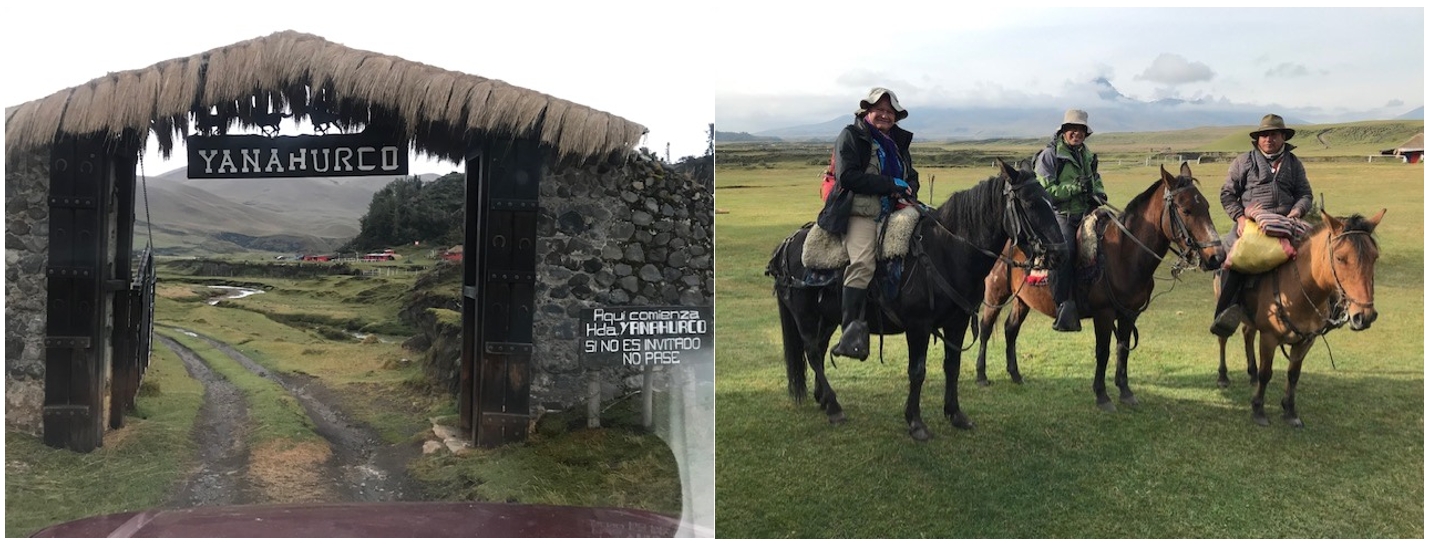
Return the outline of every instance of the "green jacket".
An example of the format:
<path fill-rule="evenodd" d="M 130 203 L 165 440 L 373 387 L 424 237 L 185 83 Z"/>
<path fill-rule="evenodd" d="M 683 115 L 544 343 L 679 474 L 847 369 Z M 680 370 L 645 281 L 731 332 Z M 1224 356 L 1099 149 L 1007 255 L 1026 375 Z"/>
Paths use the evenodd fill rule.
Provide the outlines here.
<path fill-rule="evenodd" d="M 1049 144 L 1037 155 L 1035 169 L 1039 182 L 1048 193 L 1054 207 L 1059 213 L 1072 214 L 1083 214 L 1097 206 L 1092 195 L 1105 195 L 1102 180 L 1097 170 L 1097 158 L 1084 143 L 1079 150 L 1073 150 L 1063 141 L 1059 132 Z"/>

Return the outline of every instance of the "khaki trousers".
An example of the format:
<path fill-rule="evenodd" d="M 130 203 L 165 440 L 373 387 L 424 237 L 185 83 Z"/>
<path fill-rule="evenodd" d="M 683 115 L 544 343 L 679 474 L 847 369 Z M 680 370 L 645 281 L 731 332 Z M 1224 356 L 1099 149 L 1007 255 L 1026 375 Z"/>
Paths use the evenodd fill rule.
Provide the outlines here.
<path fill-rule="evenodd" d="M 863 289 L 869 285 L 873 277 L 875 269 L 875 249 L 878 224 L 873 218 L 861 216 L 849 216 L 848 221 L 848 229 L 843 238 L 844 247 L 851 259 L 845 270 L 844 286 Z"/>

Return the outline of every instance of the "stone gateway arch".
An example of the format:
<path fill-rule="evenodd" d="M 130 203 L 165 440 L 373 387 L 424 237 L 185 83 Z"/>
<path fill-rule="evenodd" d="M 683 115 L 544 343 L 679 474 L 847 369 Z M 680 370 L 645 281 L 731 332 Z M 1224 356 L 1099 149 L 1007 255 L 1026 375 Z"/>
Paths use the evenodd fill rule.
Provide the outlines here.
<path fill-rule="evenodd" d="M 344 46 L 310 34 L 285 31 L 133 70 L 114 72 L 36 100 L 6 108 L 6 424 L 42 433 L 46 444 L 85 452 L 101 446 L 105 427 L 119 428 L 125 407 L 131 403 L 148 356 L 154 282 L 152 258 L 147 252 L 133 262 L 137 165 L 151 134 L 166 158 L 179 138 L 225 136 L 231 126 L 274 133 L 281 118 L 305 121 L 322 132 L 365 135 L 465 166 L 467 177 L 459 402 L 462 425 L 478 445 L 496 445 L 524 439 L 535 404 L 584 391 L 584 380 L 561 374 L 577 367 L 574 332 L 580 308 L 615 303 L 709 305 L 712 300 L 712 201 L 707 187 L 682 187 L 674 177 L 653 176 L 649 182 L 626 184 L 626 171 L 643 161 L 633 150 L 646 128 L 617 116 L 499 81 Z M 598 261 L 637 254 L 643 273 L 651 254 L 659 254 L 658 281 L 626 281 Z M 360 142 L 343 148 L 355 176 L 383 169 L 387 155 Z M 246 165 L 211 152 L 200 166 L 223 173 Z M 252 164 L 293 166 L 255 152 Z M 679 248 L 651 245 L 661 237 L 681 236 Z M 580 289 L 565 280 L 582 273 L 590 280 Z"/>

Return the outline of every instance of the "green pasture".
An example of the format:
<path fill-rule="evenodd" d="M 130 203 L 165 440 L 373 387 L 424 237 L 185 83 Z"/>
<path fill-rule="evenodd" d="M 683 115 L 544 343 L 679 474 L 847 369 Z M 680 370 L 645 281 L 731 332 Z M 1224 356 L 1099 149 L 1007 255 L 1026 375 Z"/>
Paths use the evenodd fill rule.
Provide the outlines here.
<path fill-rule="evenodd" d="M 17 432 L 7 432 L 5 444 L 5 537 L 25 537 L 49 525 L 95 515 L 152 508 L 160 504 L 193 463 L 194 453 L 191 431 L 202 401 L 203 387 L 188 376 L 181 360 L 162 343 L 155 342 L 152 358 L 136 403 L 137 411 L 125 418 L 125 428 L 106 434 L 103 447 L 85 455 L 44 445 L 39 437 Z"/>
<path fill-rule="evenodd" d="M 1310 180 L 1334 215 L 1388 211 L 1377 233 L 1382 253 L 1377 270 L 1376 301 L 1381 318 L 1366 332 L 1336 331 L 1314 347 L 1303 368 L 1297 403 L 1306 428 L 1293 430 L 1274 416 L 1270 427 L 1258 427 L 1249 418 L 1251 393 L 1238 337 L 1228 347 L 1233 383 L 1227 390 L 1216 387 L 1217 342 L 1208 332 L 1213 306 L 1210 273 L 1187 272 L 1174 282 L 1165 268 L 1156 276 L 1158 297 L 1139 321 L 1140 344 L 1130 356 L 1130 379 L 1141 405 L 1106 414 L 1096 408 L 1091 390 L 1094 339 L 1089 320 L 1080 334 L 1053 333 L 1048 316 L 1029 316 L 1018 342 L 1024 385 L 1012 385 L 1004 371 L 1001 322 L 989 346 L 989 388 L 973 383 L 976 348 L 963 354 L 959 393 L 963 409 L 978 425 L 972 432 L 953 429 L 942 417 L 942 344 L 934 344 L 921 409 L 935 436 L 925 444 L 908 437 L 902 414 L 907 392 L 906 351 L 902 336 L 888 337 L 866 362 L 842 360 L 828 374 L 850 421 L 831 426 L 812 398 L 798 405 L 787 394 L 777 310 L 764 269 L 773 247 L 818 212 L 819 161 L 792 156 L 754 164 L 728 160 L 722 146 L 716 183 L 717 235 L 717 504 L 721 537 L 1226 538 L 1423 537 L 1424 171 L 1422 165 L 1345 162 L 1308 164 Z M 1158 178 L 1157 167 L 1102 160 L 1102 173 L 1112 202 L 1120 207 Z M 921 169 L 925 189 L 936 174 L 935 194 L 922 196 L 932 204 L 995 173 L 991 166 Z M 1217 202 L 1227 164 L 1192 165 L 1221 232 L 1231 225 Z M 1267 413 L 1277 416 L 1285 382 L 1282 357 L 1267 395 Z"/>

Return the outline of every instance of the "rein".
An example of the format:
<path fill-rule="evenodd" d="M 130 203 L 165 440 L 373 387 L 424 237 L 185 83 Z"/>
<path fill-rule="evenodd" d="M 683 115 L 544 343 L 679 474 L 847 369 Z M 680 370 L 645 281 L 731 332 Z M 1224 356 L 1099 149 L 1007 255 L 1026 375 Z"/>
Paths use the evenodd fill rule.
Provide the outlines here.
<path fill-rule="evenodd" d="M 1170 240 L 1179 241 L 1183 249 L 1173 250 L 1178 257 L 1178 261 L 1172 265 L 1172 282 L 1167 290 L 1149 297 L 1140 308 L 1132 311 L 1119 301 L 1107 275 L 1102 273 L 1103 282 L 1107 285 L 1108 298 L 1122 315 L 1135 316 L 1145 311 L 1156 298 L 1172 291 L 1179 280 L 1181 270 L 1198 268 L 1201 263 L 1199 250 L 1220 245 L 1219 235 L 1213 240 L 1204 243 L 1196 240 L 1185 220 L 1180 213 L 1172 213 L 1173 201 L 1177 194 L 1194 188 L 1192 185 L 1177 189 L 1163 191 L 1164 206 L 1158 225 L 1164 224 L 1168 226 L 1161 231 L 1164 236 L 1169 230 L 1175 233 L 1166 237 Z M 1158 262 L 1164 262 L 1164 256 L 1156 253 L 1130 231 L 1120 219 L 1126 212 L 1108 203 L 1101 204 L 1117 214 L 1111 218 L 1112 223 L 1140 248 Z"/>

